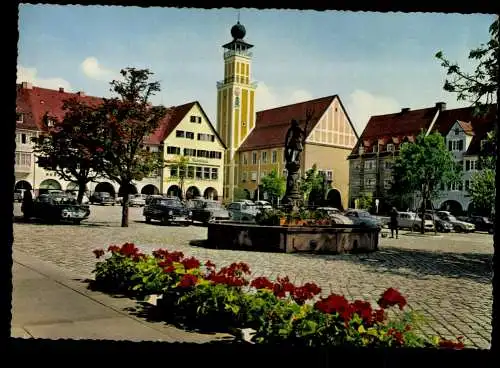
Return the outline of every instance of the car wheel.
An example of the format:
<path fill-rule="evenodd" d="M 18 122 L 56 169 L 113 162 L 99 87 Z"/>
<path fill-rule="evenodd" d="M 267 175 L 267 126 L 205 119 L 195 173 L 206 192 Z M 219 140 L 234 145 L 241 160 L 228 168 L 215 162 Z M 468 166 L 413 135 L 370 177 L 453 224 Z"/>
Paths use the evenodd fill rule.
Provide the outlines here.
<path fill-rule="evenodd" d="M 170 222 L 169 221 L 167 216 L 163 216 L 161 221 L 163 225 L 169 225 Z"/>
<path fill-rule="evenodd" d="M 462 228 L 461 227 L 457 225 L 457 226 L 454 227 L 455 232 L 460 233 L 462 232 Z"/>
<path fill-rule="evenodd" d="M 151 224 L 151 218 L 149 217 L 145 217 L 145 222 L 149 224 L 150 222 Z"/>
<path fill-rule="evenodd" d="M 81 225 L 80 224 L 82 220 L 80 219 L 75 219 L 74 221 L 73 219 L 73 224 L 77 225 Z"/>
<path fill-rule="evenodd" d="M 439 226 L 436 226 L 436 231 L 439 232 L 444 232 L 444 230 L 442 226 L 441 225 L 437 225 Z"/>

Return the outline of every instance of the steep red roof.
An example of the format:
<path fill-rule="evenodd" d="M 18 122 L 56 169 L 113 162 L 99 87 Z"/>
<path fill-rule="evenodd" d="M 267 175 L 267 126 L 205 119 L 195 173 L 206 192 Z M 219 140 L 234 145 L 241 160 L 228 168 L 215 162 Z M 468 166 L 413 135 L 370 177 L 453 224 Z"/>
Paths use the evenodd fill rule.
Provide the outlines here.
<path fill-rule="evenodd" d="M 479 153 L 481 148 L 481 141 L 486 138 L 487 133 L 493 129 L 496 117 L 496 105 L 492 104 L 484 115 L 474 115 L 474 107 L 468 107 L 457 109 L 442 111 L 436 122 L 435 129 L 445 136 L 456 122 L 468 122 L 464 127 L 470 130 L 468 134 L 473 135 L 471 142 L 465 154 L 468 155 L 475 155 Z"/>
<path fill-rule="evenodd" d="M 474 135 L 474 131 L 471 122 L 457 121 L 457 122 L 467 136 L 468 135 L 472 136 Z"/>
<path fill-rule="evenodd" d="M 175 106 L 167 108 L 167 113 L 164 118 L 160 121 L 159 126 L 151 136 L 146 138 L 145 142 L 149 144 L 161 144 L 165 139 L 175 128 L 191 109 L 197 102 L 191 102 L 179 106 Z"/>
<path fill-rule="evenodd" d="M 64 101 L 70 98 L 76 98 L 91 105 L 102 103 L 102 99 L 97 97 L 81 95 L 77 93 L 70 93 L 63 90 L 55 90 L 37 87 L 25 83 L 17 85 L 16 112 L 23 114 L 23 122 L 17 126 L 20 128 L 43 130 L 47 129 L 42 122 L 43 116 L 47 113 L 61 120 L 64 116 L 63 105 Z"/>
<path fill-rule="evenodd" d="M 338 95 L 330 96 L 276 108 L 260 111 L 256 113 L 256 120 L 255 127 L 239 148 L 239 151 L 243 151 L 284 146 L 285 135 L 289 127 L 292 119 L 296 119 L 301 127 L 304 128 L 306 111 L 309 109 L 314 109 L 314 115 L 308 126 L 307 135 L 312 131 L 326 110 Z"/>
<path fill-rule="evenodd" d="M 360 138 L 352 150 L 351 155 L 357 155 L 361 142 L 370 148 L 380 138 L 384 138 L 388 141 L 393 138 L 397 138 L 397 142 L 401 142 L 406 137 L 418 135 L 422 129 L 427 130 L 432 122 L 438 108 L 434 107 L 422 109 L 402 111 L 390 114 L 374 116 L 370 118 Z"/>

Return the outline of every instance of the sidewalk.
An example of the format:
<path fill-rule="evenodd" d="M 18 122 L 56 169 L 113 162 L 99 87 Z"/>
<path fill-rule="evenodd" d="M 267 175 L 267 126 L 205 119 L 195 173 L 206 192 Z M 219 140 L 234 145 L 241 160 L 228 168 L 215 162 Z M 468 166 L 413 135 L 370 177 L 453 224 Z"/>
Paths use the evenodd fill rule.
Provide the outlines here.
<path fill-rule="evenodd" d="M 150 322 L 130 314 L 126 309 L 138 307 L 135 301 L 125 298 L 115 298 L 105 294 L 88 290 L 83 278 L 46 262 L 37 259 L 25 253 L 13 250 L 13 283 L 11 336 L 24 338 L 71 339 L 91 339 L 114 340 L 179 342 L 203 343 L 222 339 L 227 340 L 230 335 L 216 334 L 203 334 L 184 331 L 160 322 Z"/>

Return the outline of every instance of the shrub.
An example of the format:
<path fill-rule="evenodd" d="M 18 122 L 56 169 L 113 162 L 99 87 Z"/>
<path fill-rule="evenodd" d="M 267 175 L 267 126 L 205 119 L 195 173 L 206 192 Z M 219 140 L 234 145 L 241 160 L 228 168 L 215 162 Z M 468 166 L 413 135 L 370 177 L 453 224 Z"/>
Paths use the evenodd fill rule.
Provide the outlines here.
<path fill-rule="evenodd" d="M 257 331 L 252 340 L 257 343 L 284 343 L 299 346 L 313 346 L 317 347 L 346 344 L 358 346 L 385 347 L 416 347 L 463 348 L 462 336 L 455 341 L 438 338 L 427 339 L 412 330 L 418 316 L 404 310 L 407 303 L 403 295 L 393 288 L 387 289 L 380 297 L 375 308 L 368 302 L 360 300 L 350 302 L 343 296 L 334 294 L 317 298 L 322 289 L 312 282 L 299 286 L 293 285 L 287 277 L 279 277 L 274 282 L 264 277 L 258 277 L 250 281 L 251 270 L 246 263 L 238 262 L 217 270 L 215 265 L 210 260 L 203 264 L 194 257 L 185 258 L 183 253 L 161 249 L 154 251 L 152 256 L 143 255 L 133 243 L 126 243 L 120 247 L 111 245 L 108 250 L 110 257 L 98 262 L 94 271 L 96 275 L 95 285 L 101 290 L 109 292 L 121 292 L 131 296 L 142 297 L 151 294 L 162 294 L 160 307 L 166 315 L 186 324 L 226 331 L 231 327 L 250 327 Z M 394 318 L 388 318 L 388 309 L 398 307 L 403 313 Z M 103 257 L 106 252 L 97 248 L 94 252 L 97 258 Z"/>

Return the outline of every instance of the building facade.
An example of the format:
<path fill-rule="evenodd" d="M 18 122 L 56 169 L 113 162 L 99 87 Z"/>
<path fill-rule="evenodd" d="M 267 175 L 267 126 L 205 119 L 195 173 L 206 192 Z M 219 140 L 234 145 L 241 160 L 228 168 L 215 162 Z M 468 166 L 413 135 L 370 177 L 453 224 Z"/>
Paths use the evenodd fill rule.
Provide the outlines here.
<path fill-rule="evenodd" d="M 329 199 L 337 202 L 337 207 L 345 207 L 347 203 L 349 186 L 349 169 L 347 157 L 358 138 L 355 130 L 339 97 L 334 95 L 300 103 L 257 112 L 255 128 L 239 148 L 237 158 L 237 168 L 238 186 L 247 192 L 250 198 L 256 198 L 261 178 L 275 170 L 281 175 L 286 176 L 286 172 L 284 154 L 286 134 L 292 119 L 297 119 L 301 128 L 305 128 L 305 112 L 310 109 L 314 110 L 314 115 L 306 131 L 306 138 L 301 163 L 301 177 L 309 169 L 316 165 L 319 171 L 324 172 L 330 187 Z"/>
<path fill-rule="evenodd" d="M 205 196 L 211 198 L 217 198 L 223 189 L 222 173 L 225 147 L 203 110 L 198 102 L 192 102 L 184 105 L 167 109 L 167 115 L 160 123 L 158 128 L 150 137 L 146 137 L 145 142 L 146 149 L 155 152 L 162 151 L 167 163 L 183 155 L 190 157 L 185 183 L 190 185 L 181 193 L 188 196 Z M 89 104 L 98 104 L 103 101 L 99 97 L 87 96 L 83 92 L 73 93 L 64 92 L 64 89 L 54 90 L 36 87 L 26 82 L 17 85 L 17 98 L 15 184 L 15 189 L 21 191 L 32 190 L 36 193 L 52 190 L 77 191 L 77 184 L 60 179 L 55 172 L 44 169 L 38 165 L 33 149 L 31 138 L 49 130 L 51 122 L 45 122 L 44 115 L 47 113 L 57 119 L 64 118 L 63 101 L 73 97 Z M 174 193 L 180 195 L 179 188 L 175 188 L 179 176 L 168 167 L 154 173 L 140 181 L 134 182 L 129 192 L 133 194 L 140 193 L 145 194 Z M 101 178 L 87 184 L 88 194 L 101 191 L 109 192 L 112 196 L 121 196 L 121 189 L 118 184 L 105 178 Z M 185 137 L 180 137 L 182 131 Z"/>
<path fill-rule="evenodd" d="M 427 134 L 438 132 L 444 136 L 449 150 L 453 153 L 455 160 L 463 165 L 463 179 L 461 183 L 442 189 L 439 198 L 432 203 L 435 208 L 452 209 L 454 213 L 461 213 L 469 208 L 470 202 L 467 192 L 470 182 L 471 175 L 477 170 L 477 166 L 480 142 L 493 127 L 494 115 L 493 109 L 487 116 L 478 117 L 473 114 L 473 108 L 464 108 L 447 110 L 445 103 L 437 102 L 434 107 L 416 110 L 404 108 L 398 113 L 371 117 L 360 138 L 349 156 L 349 207 L 357 207 L 357 200 L 365 194 L 379 200 L 379 209 L 383 211 L 387 210 L 386 196 L 393 183 L 392 166 L 402 143 L 413 142 L 418 134 L 423 131 Z M 418 207 L 421 201 L 416 193 L 408 206 L 413 209 Z"/>

